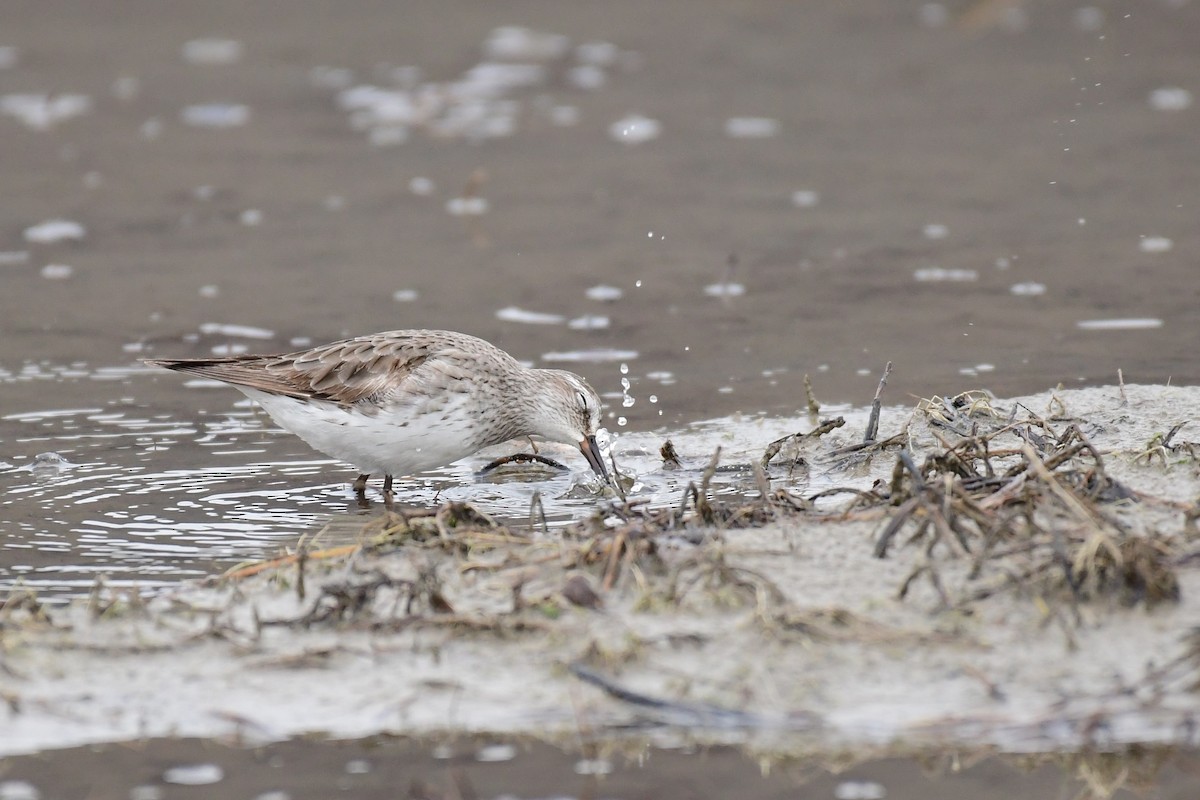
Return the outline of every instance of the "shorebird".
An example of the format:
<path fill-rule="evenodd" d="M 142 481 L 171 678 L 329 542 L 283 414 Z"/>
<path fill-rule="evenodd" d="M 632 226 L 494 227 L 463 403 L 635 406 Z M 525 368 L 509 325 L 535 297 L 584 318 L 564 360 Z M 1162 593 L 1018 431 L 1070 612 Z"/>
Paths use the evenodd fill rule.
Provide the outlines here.
<path fill-rule="evenodd" d="M 362 500 L 370 473 L 384 473 L 384 501 L 392 503 L 393 478 L 443 466 L 492 445 L 520 437 L 533 436 L 577 446 L 593 471 L 607 482 L 608 474 L 595 436 L 601 424 L 599 395 L 579 376 L 564 370 L 525 368 L 506 352 L 479 338 L 456 332 L 433 330 L 396 330 L 342 340 L 303 351 L 274 355 L 247 355 L 193 359 L 145 359 L 145 363 L 230 384 L 259 404 L 279 426 L 293 433 L 315 449 L 357 467 L 359 474 L 352 486 Z"/>

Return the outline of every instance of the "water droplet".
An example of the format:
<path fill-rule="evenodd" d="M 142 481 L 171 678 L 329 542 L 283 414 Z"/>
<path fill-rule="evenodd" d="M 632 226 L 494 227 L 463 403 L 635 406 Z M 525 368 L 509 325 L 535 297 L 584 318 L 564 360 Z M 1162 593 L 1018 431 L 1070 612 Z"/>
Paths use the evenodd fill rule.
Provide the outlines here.
<path fill-rule="evenodd" d="M 622 427 L 627 425 L 627 418 L 623 416 L 617 417 L 617 424 Z"/>

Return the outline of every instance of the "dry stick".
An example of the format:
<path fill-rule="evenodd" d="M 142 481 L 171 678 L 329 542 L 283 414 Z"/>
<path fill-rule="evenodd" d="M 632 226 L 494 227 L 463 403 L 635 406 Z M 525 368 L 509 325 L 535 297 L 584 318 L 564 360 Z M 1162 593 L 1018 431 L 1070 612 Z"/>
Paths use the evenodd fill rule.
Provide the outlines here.
<path fill-rule="evenodd" d="M 1128 399 L 1126 395 L 1123 374 L 1122 370 L 1118 368 L 1119 389 L 1121 401 L 1121 406 L 1128 406 Z"/>
<path fill-rule="evenodd" d="M 876 558 L 885 558 L 892 538 L 897 534 L 916 509 L 920 503 L 920 497 L 912 497 L 897 509 L 894 515 L 878 538 L 873 553 Z"/>
<path fill-rule="evenodd" d="M 1042 461 L 1030 445 L 1024 444 L 1022 449 L 1031 469 L 1041 478 L 1056 496 L 1078 517 L 1082 520 L 1097 526 L 1106 528 L 1110 527 L 1109 523 L 1089 509 L 1072 493 L 1065 489 L 1053 474 Z"/>
<path fill-rule="evenodd" d="M 807 410 L 809 415 L 812 420 L 816 420 L 819 416 L 820 412 L 820 407 L 814 395 L 810 376 L 806 373 L 803 380 L 805 389 Z"/>
<path fill-rule="evenodd" d="M 868 422 L 864 439 L 864 443 L 874 441 L 877 435 L 880 411 L 881 407 L 881 394 L 885 386 L 893 366 L 892 361 L 886 363 L 884 372 L 879 382 L 872 404 L 872 410 Z"/>

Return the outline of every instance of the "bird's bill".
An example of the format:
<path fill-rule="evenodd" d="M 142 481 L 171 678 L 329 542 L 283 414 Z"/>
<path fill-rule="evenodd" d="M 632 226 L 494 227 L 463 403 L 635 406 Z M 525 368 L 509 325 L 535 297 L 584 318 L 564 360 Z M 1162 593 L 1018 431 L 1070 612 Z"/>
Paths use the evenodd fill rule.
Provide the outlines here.
<path fill-rule="evenodd" d="M 600 448 L 597 443 L 595 435 L 591 435 L 580 441 L 579 446 L 581 452 L 595 473 L 607 482 L 610 480 L 608 472 L 603 460 L 603 458 Z"/>

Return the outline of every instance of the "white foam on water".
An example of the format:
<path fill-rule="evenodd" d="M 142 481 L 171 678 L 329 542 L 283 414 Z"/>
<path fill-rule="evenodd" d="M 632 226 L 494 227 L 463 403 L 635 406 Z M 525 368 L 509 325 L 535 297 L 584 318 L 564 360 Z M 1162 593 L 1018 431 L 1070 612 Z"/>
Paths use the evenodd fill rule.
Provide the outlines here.
<path fill-rule="evenodd" d="M 1077 320 L 1076 327 L 1083 330 L 1136 330 L 1155 329 L 1163 327 L 1163 320 L 1156 318 L 1116 318 L 1112 319 Z"/>
<path fill-rule="evenodd" d="M 1152 91 L 1148 97 L 1148 102 L 1151 108 L 1157 111 L 1174 112 L 1186 110 L 1193 105 L 1194 97 L 1190 91 L 1181 87 L 1162 87 Z"/>
<path fill-rule="evenodd" d="M 502 26 L 494 29 L 489 33 L 484 43 L 484 51 L 487 57 L 495 59 L 544 61 L 560 58 L 568 52 L 571 43 L 567 36 L 550 32 L 536 30 L 520 26 Z"/>
<path fill-rule="evenodd" d="M 1162 253 L 1170 251 L 1173 247 L 1173 241 L 1169 238 L 1161 236 L 1149 236 L 1142 238 L 1139 242 L 1139 249 L 1145 253 Z"/>
<path fill-rule="evenodd" d="M 203 763 L 177 766 L 167 769 L 162 776 L 163 782 L 179 785 L 208 785 L 220 782 L 224 777 L 224 771 L 219 765 L 210 763 Z"/>
<path fill-rule="evenodd" d="M 978 280 L 978 274 L 976 270 L 968 269 L 950 269 L 938 267 L 931 267 L 914 270 L 914 280 L 921 282 L 969 282 Z"/>
<path fill-rule="evenodd" d="M 243 43 L 237 40 L 216 37 L 194 39 L 185 43 L 181 49 L 181 55 L 184 61 L 192 64 L 213 66 L 234 64 L 241 60 L 245 49 Z"/>
<path fill-rule="evenodd" d="M 726 120 L 724 127 L 725 134 L 731 138 L 770 138 L 776 136 L 780 131 L 781 127 L 778 120 L 770 117 L 731 117 Z"/>
<path fill-rule="evenodd" d="M 568 323 L 568 328 L 576 330 L 594 330 L 605 329 L 610 326 L 610 321 L 609 317 L 601 315 L 586 315 L 572 319 Z"/>
<path fill-rule="evenodd" d="M 631 145 L 638 144 L 657 139 L 661 133 L 661 125 L 657 120 L 637 114 L 631 114 L 611 124 L 608 129 L 609 137 L 615 141 Z"/>
<path fill-rule="evenodd" d="M 1047 287 L 1043 284 L 1035 282 L 1022 282 L 1010 286 L 1010 293 L 1017 296 L 1040 296 L 1046 293 Z"/>
<path fill-rule="evenodd" d="M 87 234 L 86 228 L 80 223 L 64 219 L 51 219 L 25 229 L 23 235 L 26 241 L 41 244 L 49 244 L 72 240 L 82 240 Z"/>
<path fill-rule="evenodd" d="M 0 96 L 0 113 L 6 114 L 15 118 L 33 130 L 47 130 L 62 122 L 90 112 L 93 104 L 90 96 L 81 94 L 62 94 L 56 95 L 32 93 L 17 93 Z"/>
<path fill-rule="evenodd" d="M 275 339 L 276 333 L 271 330 L 257 327 L 235 324 L 213 323 L 202 323 L 199 329 L 202 334 L 209 335 L 221 335 L 257 339 Z"/>
<path fill-rule="evenodd" d="M 721 298 L 730 298 L 744 295 L 746 290 L 743 284 L 735 282 L 720 282 L 704 286 L 704 293 L 709 296 Z"/>
<path fill-rule="evenodd" d="M 427 196 L 433 193 L 436 189 L 435 182 L 426 177 L 417 176 L 411 179 L 408 185 L 409 191 L 418 196 Z"/>
<path fill-rule="evenodd" d="M 949 234 L 949 229 L 946 225 L 938 223 L 930 223 L 923 227 L 922 232 L 924 237 L 933 240 L 938 240 L 946 238 Z"/>
<path fill-rule="evenodd" d="M 479 216 L 487 213 L 490 207 L 489 203 L 486 198 L 478 197 L 458 197 L 447 201 L 446 206 L 447 212 L 454 216 Z"/>
<path fill-rule="evenodd" d="M 184 124 L 194 127 L 217 129 L 225 129 L 243 126 L 248 123 L 250 116 L 250 107 L 242 104 L 220 103 L 187 105 L 182 111 L 180 117 Z"/>
<path fill-rule="evenodd" d="M 542 361 L 553 362 L 599 363 L 608 362 L 616 362 L 637 359 L 639 355 L 638 351 L 606 348 L 553 352 L 542 354 Z"/>
<path fill-rule="evenodd" d="M 799 208 L 810 208 L 816 206 L 819 201 L 819 193 L 814 190 L 803 189 L 794 191 L 791 196 L 791 201 L 793 205 Z"/>
<path fill-rule="evenodd" d="M 529 311 L 513 306 L 509 306 L 496 311 L 496 317 L 504 321 L 528 324 L 545 325 L 562 324 L 565 320 L 565 316 L 558 314 Z"/>
<path fill-rule="evenodd" d="M 40 273 L 43 278 L 50 280 L 64 280 L 71 277 L 74 273 L 74 268 L 68 265 L 62 264 L 48 264 L 42 268 Z"/>
<path fill-rule="evenodd" d="M 585 293 L 586 297 L 592 300 L 601 301 L 614 301 L 623 297 L 623 292 L 620 288 L 608 285 L 601 284 L 587 289 Z"/>

